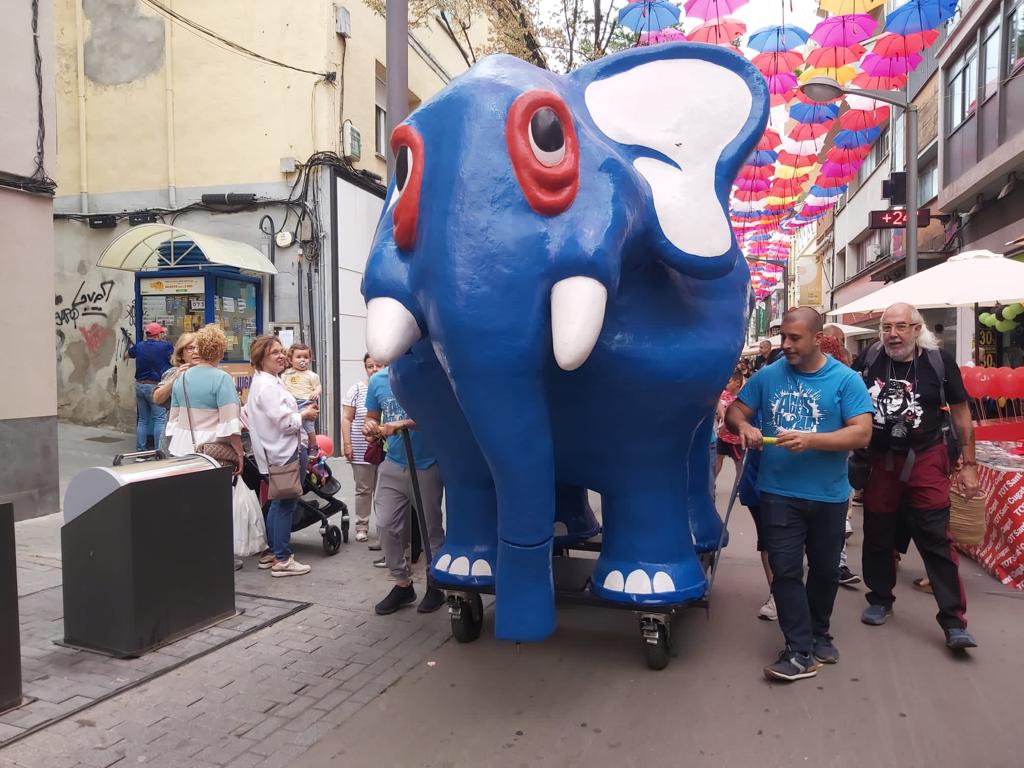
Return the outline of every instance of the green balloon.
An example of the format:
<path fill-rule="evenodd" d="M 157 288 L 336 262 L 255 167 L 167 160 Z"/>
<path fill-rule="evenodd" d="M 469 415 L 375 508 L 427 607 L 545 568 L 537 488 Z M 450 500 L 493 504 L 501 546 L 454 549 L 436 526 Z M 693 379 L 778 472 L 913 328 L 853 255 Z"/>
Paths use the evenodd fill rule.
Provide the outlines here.
<path fill-rule="evenodd" d="M 1017 323 L 1012 320 L 1003 320 L 996 323 L 995 327 L 998 331 L 1003 333 L 1008 332 L 1013 330 L 1017 327 Z"/>
<path fill-rule="evenodd" d="M 994 327 L 997 321 L 997 319 L 995 315 L 991 313 L 983 313 L 979 315 L 979 322 L 983 325 L 989 327 Z"/>
<path fill-rule="evenodd" d="M 1009 320 L 1014 320 L 1024 312 L 1024 306 L 1018 303 L 1007 307 L 1003 311 L 1003 318 Z"/>

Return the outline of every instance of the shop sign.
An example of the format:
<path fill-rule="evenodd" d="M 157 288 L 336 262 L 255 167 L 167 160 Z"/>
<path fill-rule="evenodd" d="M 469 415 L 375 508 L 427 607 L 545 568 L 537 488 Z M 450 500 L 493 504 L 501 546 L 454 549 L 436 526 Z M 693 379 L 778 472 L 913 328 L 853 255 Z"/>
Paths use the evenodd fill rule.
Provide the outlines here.
<path fill-rule="evenodd" d="M 140 294 L 144 295 L 205 294 L 205 278 L 200 276 L 189 277 L 179 276 L 162 276 L 151 278 L 144 278 L 139 280 Z"/>
<path fill-rule="evenodd" d="M 997 367 L 997 334 L 995 330 L 990 328 L 981 328 L 977 334 L 977 364 L 984 367 Z"/>

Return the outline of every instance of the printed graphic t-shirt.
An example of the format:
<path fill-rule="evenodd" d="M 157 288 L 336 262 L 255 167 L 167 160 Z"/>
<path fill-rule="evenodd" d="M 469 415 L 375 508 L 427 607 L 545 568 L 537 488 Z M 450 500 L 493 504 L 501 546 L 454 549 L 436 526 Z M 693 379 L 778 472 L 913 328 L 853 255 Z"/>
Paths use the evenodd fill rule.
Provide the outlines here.
<path fill-rule="evenodd" d="M 895 362 L 883 350 L 865 374 L 869 394 L 875 406 L 871 447 L 875 451 L 891 450 L 904 452 L 911 448 L 919 450 L 941 442 L 940 431 L 942 426 L 940 389 L 938 375 L 928 360 L 927 353 L 920 351 L 916 358 L 908 362 Z M 951 355 L 941 350 L 945 378 L 944 389 L 947 402 L 951 404 L 963 403 L 968 399 L 958 365 Z M 897 428 L 897 435 L 893 435 L 893 428 L 902 423 L 904 428 Z"/>
<path fill-rule="evenodd" d="M 392 392 L 389 380 L 389 368 L 384 368 L 373 375 L 370 380 L 365 402 L 366 410 L 380 412 L 382 423 L 389 423 L 408 419 L 409 417 Z M 411 440 L 415 465 L 418 470 L 425 470 L 437 462 L 421 430 L 413 429 L 409 431 Z M 387 438 L 387 447 L 386 460 L 393 462 L 404 468 L 408 465 L 403 439 L 399 433 Z"/>
<path fill-rule="evenodd" d="M 758 371 L 740 392 L 737 398 L 757 413 L 764 436 L 776 436 L 782 431 L 795 431 L 824 433 L 836 431 L 857 415 L 873 412 L 874 408 L 863 381 L 858 373 L 827 356 L 825 366 L 812 373 L 803 373 L 782 358 Z M 851 491 L 847 477 L 847 452 L 810 450 L 798 453 L 776 446 L 764 446 L 759 469 L 758 492 L 825 502 L 842 502 L 848 499 Z"/>
<path fill-rule="evenodd" d="M 728 444 L 737 445 L 741 442 L 739 435 L 731 431 L 723 420 L 718 426 L 716 431 L 718 439 Z M 719 400 L 723 405 L 726 412 L 729 407 L 737 398 L 736 394 L 724 389 L 720 396 Z"/>
<path fill-rule="evenodd" d="M 282 375 L 282 379 L 289 392 L 298 401 L 308 401 L 316 389 L 320 384 L 320 379 L 317 373 L 310 370 L 300 371 L 296 369 L 289 368 Z"/>

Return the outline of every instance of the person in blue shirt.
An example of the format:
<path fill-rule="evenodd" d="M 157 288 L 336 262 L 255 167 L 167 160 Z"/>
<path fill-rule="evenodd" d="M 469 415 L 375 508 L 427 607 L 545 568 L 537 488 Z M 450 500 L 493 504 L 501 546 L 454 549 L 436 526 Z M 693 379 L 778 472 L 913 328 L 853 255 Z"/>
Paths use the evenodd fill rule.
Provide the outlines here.
<path fill-rule="evenodd" d="M 831 614 L 838 589 L 838 564 L 844 540 L 849 491 L 847 464 L 848 451 L 866 446 L 870 440 L 873 405 L 862 379 L 852 370 L 821 352 L 822 324 L 820 315 L 809 307 L 797 307 L 784 314 L 782 328 L 784 358 L 763 367 L 748 382 L 726 414 L 727 425 L 740 435 L 744 448 L 762 449 L 766 437 L 777 443 L 761 455 L 757 486 L 760 497 L 761 529 L 772 572 L 772 591 L 786 646 L 777 661 L 764 669 L 767 678 L 791 681 L 815 676 L 821 663 L 837 663 L 839 655 L 829 631 Z M 803 564 L 805 550 L 808 563 L 807 581 L 804 585 Z M 755 415 L 760 419 L 761 430 L 750 424 Z"/>
<path fill-rule="evenodd" d="M 403 536 L 405 523 L 415 502 L 411 476 L 401 429 L 408 429 L 412 446 L 413 459 L 420 489 L 429 540 L 433 551 L 438 551 L 444 544 L 441 504 L 443 493 L 443 483 L 439 468 L 425 437 L 394 396 L 389 381 L 389 368 L 385 367 L 373 375 L 369 381 L 365 402 L 366 412 L 363 430 L 368 439 L 386 438 L 386 459 L 379 467 L 375 502 L 378 530 L 386 564 L 396 584 L 385 598 L 374 607 L 377 615 L 387 615 L 416 600 L 416 593 L 412 583 L 410 563 L 406 557 Z M 445 602 L 444 592 L 435 588 L 428 588 L 417 610 L 426 613 L 438 610 Z"/>
<path fill-rule="evenodd" d="M 158 323 L 152 322 L 145 326 L 145 339 L 130 346 L 126 353 L 126 358 L 136 359 L 136 390 L 137 412 L 136 447 L 138 451 L 146 451 L 148 438 L 151 434 L 154 439 L 154 448 L 159 449 L 164 433 L 169 409 L 153 401 L 153 391 L 159 384 L 165 371 L 171 367 L 172 345 L 163 338 L 167 329 Z"/>

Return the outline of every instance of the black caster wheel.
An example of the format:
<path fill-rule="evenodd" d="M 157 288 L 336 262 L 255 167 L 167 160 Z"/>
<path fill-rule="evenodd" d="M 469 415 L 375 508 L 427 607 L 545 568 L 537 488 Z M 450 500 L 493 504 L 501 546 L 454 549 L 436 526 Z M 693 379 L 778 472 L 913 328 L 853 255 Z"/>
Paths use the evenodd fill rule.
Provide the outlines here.
<path fill-rule="evenodd" d="M 342 526 L 342 538 L 344 543 L 349 543 L 349 535 L 350 537 L 349 528 L 349 520 L 344 520 Z"/>
<path fill-rule="evenodd" d="M 477 640 L 481 633 L 483 622 L 483 608 L 480 594 L 470 594 L 468 595 L 454 595 L 449 598 L 449 610 L 451 617 L 452 636 L 460 643 L 468 643 Z"/>
<path fill-rule="evenodd" d="M 644 657 L 648 667 L 653 670 L 662 670 L 668 666 L 670 659 L 670 652 L 668 632 L 667 627 L 660 622 L 649 622 L 641 625 Z"/>
<path fill-rule="evenodd" d="M 326 555 L 330 556 L 336 554 L 340 548 L 342 540 L 342 531 L 336 526 L 330 525 L 322 532 L 323 547 Z"/>

